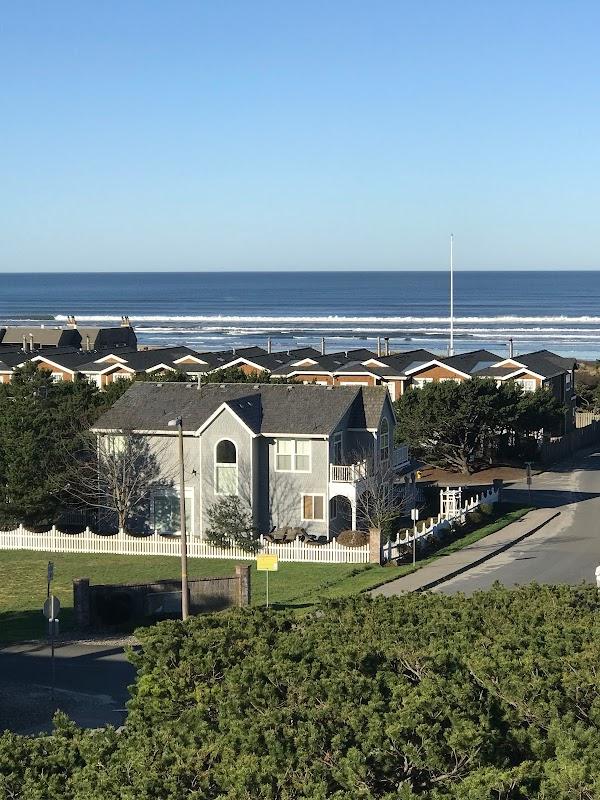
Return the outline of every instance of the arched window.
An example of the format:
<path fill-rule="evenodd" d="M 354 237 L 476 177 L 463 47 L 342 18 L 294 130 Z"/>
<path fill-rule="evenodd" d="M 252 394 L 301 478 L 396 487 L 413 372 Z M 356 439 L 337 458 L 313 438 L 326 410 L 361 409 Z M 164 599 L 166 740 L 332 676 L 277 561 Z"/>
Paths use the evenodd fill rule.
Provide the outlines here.
<path fill-rule="evenodd" d="M 237 449 L 235 443 L 225 439 L 218 442 L 215 453 L 215 493 L 223 495 L 237 495 L 238 491 L 237 460 Z"/>
<path fill-rule="evenodd" d="M 389 447 L 389 421 L 384 417 L 381 424 L 380 439 L 380 459 L 383 463 L 389 461 L 390 452 Z"/>

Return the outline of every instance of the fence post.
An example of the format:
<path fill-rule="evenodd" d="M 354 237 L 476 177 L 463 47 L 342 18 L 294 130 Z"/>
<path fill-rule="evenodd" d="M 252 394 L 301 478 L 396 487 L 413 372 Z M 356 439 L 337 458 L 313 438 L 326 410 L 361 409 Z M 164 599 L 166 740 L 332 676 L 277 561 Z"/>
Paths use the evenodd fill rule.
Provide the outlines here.
<path fill-rule="evenodd" d="M 382 553 L 381 530 L 380 528 L 369 528 L 369 563 L 380 564 L 382 563 Z"/>
<path fill-rule="evenodd" d="M 74 608 L 75 624 L 78 629 L 83 630 L 90 628 L 90 581 L 86 578 L 80 578 L 73 581 L 73 590 Z"/>
<path fill-rule="evenodd" d="M 503 479 L 493 479 L 493 489 L 496 494 L 497 492 L 497 502 L 500 503 L 502 502 Z"/>
<path fill-rule="evenodd" d="M 250 565 L 235 565 L 235 573 L 238 580 L 239 589 L 238 600 L 238 605 L 241 607 L 250 605 L 251 597 L 251 580 Z"/>

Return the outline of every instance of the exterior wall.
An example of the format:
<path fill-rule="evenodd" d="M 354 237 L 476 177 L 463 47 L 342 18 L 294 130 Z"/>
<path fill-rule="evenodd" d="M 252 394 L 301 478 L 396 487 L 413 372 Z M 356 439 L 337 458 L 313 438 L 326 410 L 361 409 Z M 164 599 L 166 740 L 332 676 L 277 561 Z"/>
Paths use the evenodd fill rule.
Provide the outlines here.
<path fill-rule="evenodd" d="M 118 370 L 117 371 L 100 376 L 100 388 L 103 388 L 109 384 L 113 383 L 119 380 L 126 379 L 133 380 L 135 377 L 135 375 L 126 371 Z"/>
<path fill-rule="evenodd" d="M 191 499 L 192 506 L 191 510 L 186 509 L 190 515 L 192 530 L 187 532 L 192 536 L 200 536 L 202 517 L 201 510 L 200 457 L 199 438 L 189 435 L 184 435 L 184 462 L 186 497 L 187 504 Z M 156 456 L 161 466 L 161 473 L 159 481 L 166 489 L 172 488 L 178 491 L 179 485 L 179 461 L 178 438 L 174 433 L 169 435 L 148 437 L 150 448 Z M 152 510 L 150 506 L 149 511 L 149 526 L 153 527 Z M 192 475 L 195 469 L 197 475 Z"/>
<path fill-rule="evenodd" d="M 301 383 L 320 383 L 328 385 L 333 385 L 333 379 L 331 375 L 320 373 L 301 373 L 293 376 L 294 380 Z"/>
<path fill-rule="evenodd" d="M 270 438 L 265 441 L 268 454 L 267 494 L 268 514 L 272 527 L 283 527 L 287 526 L 302 527 L 312 534 L 328 534 L 328 488 L 329 466 L 329 442 L 324 439 L 311 439 L 311 472 L 278 472 L 275 468 L 276 439 Z M 325 519 L 321 521 L 302 520 L 301 494 L 319 494 L 324 496 Z"/>
<path fill-rule="evenodd" d="M 466 379 L 448 368 L 438 366 L 434 366 L 412 374 L 413 381 L 420 379 L 431 379 L 435 381 L 446 378 L 453 378 L 462 381 Z"/>
<path fill-rule="evenodd" d="M 364 375 L 340 375 L 334 376 L 334 385 L 338 386 L 349 385 L 360 385 L 375 386 L 377 383 L 377 379 L 372 375 L 366 374 Z"/>
<path fill-rule="evenodd" d="M 51 372 L 53 376 L 60 376 L 62 380 L 72 382 L 74 378 L 73 374 L 65 370 L 59 369 L 51 365 L 41 361 L 36 361 L 38 362 L 33 362 L 37 365 L 38 369 L 42 369 Z"/>
<path fill-rule="evenodd" d="M 253 478 L 252 471 L 253 437 L 235 416 L 227 410 L 223 410 L 202 433 L 200 439 L 200 464 L 197 470 L 200 483 L 200 497 L 198 505 L 201 509 L 201 519 L 198 530 L 204 533 L 207 522 L 207 510 L 223 496 L 215 493 L 215 470 L 216 444 L 223 439 L 229 439 L 236 445 L 237 453 L 238 479 L 238 495 L 252 510 L 253 516 L 259 512 L 254 506 Z"/>

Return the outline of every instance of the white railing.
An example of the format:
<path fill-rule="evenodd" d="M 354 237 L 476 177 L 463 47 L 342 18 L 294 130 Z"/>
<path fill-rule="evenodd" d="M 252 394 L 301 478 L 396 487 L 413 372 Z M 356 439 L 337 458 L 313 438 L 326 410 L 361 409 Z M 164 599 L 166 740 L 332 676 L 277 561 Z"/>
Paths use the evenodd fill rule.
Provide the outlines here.
<path fill-rule="evenodd" d="M 0 550 L 26 550 L 56 553 L 80 553 L 113 554 L 132 556 L 180 556 L 180 541 L 178 536 L 164 536 L 156 533 L 143 536 L 132 536 L 122 531 L 112 535 L 97 534 L 86 528 L 83 532 L 71 534 L 62 532 L 54 526 L 46 532 L 32 532 L 21 526 L 12 530 L 0 531 Z M 369 546 L 349 547 L 338 544 L 335 540 L 323 545 L 310 544 L 299 540 L 283 543 L 273 543 L 261 537 L 261 552 L 276 553 L 282 562 L 341 563 L 361 564 L 369 562 Z M 246 560 L 254 557 L 237 547 L 221 548 L 199 538 L 190 538 L 188 542 L 188 554 L 190 558 L 205 558 Z"/>
<path fill-rule="evenodd" d="M 427 521 L 417 522 L 415 536 L 411 528 L 398 535 L 396 539 L 388 541 L 383 547 L 383 555 L 388 561 L 399 557 L 401 548 L 411 544 L 414 539 L 418 540 L 431 536 L 435 537 L 439 532 L 446 530 L 454 524 L 464 521 L 465 514 L 484 504 L 493 504 L 498 501 L 499 493 L 497 489 L 491 488 L 472 498 L 456 509 L 456 513 L 452 517 L 441 514 Z"/>
<path fill-rule="evenodd" d="M 368 468 L 366 460 L 358 463 L 349 465 L 338 465 L 330 464 L 329 476 L 330 482 L 356 483 L 365 478 L 368 473 Z"/>
<path fill-rule="evenodd" d="M 401 445 L 394 448 L 393 453 L 393 466 L 396 467 L 403 465 L 409 462 L 409 450 L 408 445 Z"/>

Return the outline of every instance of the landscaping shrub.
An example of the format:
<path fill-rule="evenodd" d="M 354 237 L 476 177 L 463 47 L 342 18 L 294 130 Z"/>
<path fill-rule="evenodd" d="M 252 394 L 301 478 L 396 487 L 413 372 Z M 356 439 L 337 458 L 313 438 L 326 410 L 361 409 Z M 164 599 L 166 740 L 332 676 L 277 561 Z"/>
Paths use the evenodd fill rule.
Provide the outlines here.
<path fill-rule="evenodd" d="M 337 537 L 337 542 L 342 545 L 350 547 L 358 547 L 369 543 L 369 534 L 355 530 L 343 530 Z"/>
<path fill-rule="evenodd" d="M 490 517 L 494 516 L 495 512 L 495 504 L 481 503 L 478 508 L 481 514 L 486 517 Z"/>
<path fill-rule="evenodd" d="M 166 622 L 137 632 L 143 649 L 132 657 L 139 671 L 124 729 L 82 732 L 63 719 L 53 736 L 25 737 L 6 734 L 0 738 L 0 796 L 18 800 L 134 800 L 328 800 L 575 800 L 592 800 L 600 795 L 600 681 L 597 668 L 600 657 L 600 597 L 595 587 L 529 586 L 508 590 L 498 586 L 470 597 L 424 593 L 372 600 L 358 597 L 323 605 L 315 615 L 299 618 L 291 613 L 244 610 L 192 618 L 186 623 Z"/>

